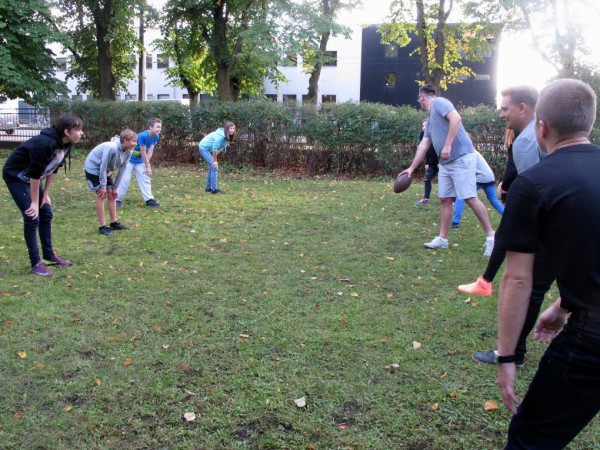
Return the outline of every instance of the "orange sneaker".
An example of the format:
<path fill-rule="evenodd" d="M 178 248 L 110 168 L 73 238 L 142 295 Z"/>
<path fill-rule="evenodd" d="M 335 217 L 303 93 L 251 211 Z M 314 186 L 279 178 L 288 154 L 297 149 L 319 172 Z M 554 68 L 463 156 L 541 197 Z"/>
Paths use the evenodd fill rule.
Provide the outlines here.
<path fill-rule="evenodd" d="M 487 281 L 481 276 L 479 276 L 476 282 L 470 284 L 460 285 L 457 288 L 459 292 L 475 295 L 491 296 L 493 291 L 492 287 L 492 283 Z"/>

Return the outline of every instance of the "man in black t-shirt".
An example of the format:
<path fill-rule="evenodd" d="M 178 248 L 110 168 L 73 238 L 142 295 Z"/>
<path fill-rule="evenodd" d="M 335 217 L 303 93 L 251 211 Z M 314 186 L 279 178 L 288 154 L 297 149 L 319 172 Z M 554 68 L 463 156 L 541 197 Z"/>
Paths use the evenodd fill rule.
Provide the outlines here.
<path fill-rule="evenodd" d="M 507 251 L 507 265 L 501 284 L 499 306 L 498 384 L 506 407 L 514 414 L 509 430 L 506 449 L 560 449 L 565 447 L 600 410 L 600 272 L 600 201 L 600 147 L 589 144 L 588 135 L 595 121 L 596 95 L 587 84 L 574 80 L 556 80 L 542 90 L 536 107 L 535 129 L 539 145 L 550 155 L 538 164 L 519 175 L 512 185 L 504 214 L 496 235 L 496 246 Z M 527 311 L 532 283 L 532 271 L 535 253 L 545 251 L 556 261 L 558 287 L 561 298 L 540 316 L 536 329 L 536 340 L 552 341 L 542 359 L 525 397 L 520 405 L 514 392 L 515 370 L 515 350 Z"/>

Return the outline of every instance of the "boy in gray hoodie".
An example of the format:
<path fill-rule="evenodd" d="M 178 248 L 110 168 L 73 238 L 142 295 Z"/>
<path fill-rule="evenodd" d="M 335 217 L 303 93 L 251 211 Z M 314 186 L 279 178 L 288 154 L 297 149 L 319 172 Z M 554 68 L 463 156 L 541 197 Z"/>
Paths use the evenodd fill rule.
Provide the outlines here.
<path fill-rule="evenodd" d="M 117 218 L 116 207 L 117 190 L 127 164 L 137 141 L 137 134 L 128 128 L 121 132 L 120 136 L 116 136 L 109 141 L 98 145 L 88 155 L 85 162 L 85 171 L 88 187 L 91 192 L 96 192 L 96 210 L 100 226 L 98 233 L 109 236 L 113 235 L 113 230 L 127 230 L 128 227 L 119 223 Z M 106 225 L 104 203 L 107 198 L 110 218 L 110 227 Z M 115 170 L 119 170 L 117 178 L 113 182 L 112 175 Z"/>

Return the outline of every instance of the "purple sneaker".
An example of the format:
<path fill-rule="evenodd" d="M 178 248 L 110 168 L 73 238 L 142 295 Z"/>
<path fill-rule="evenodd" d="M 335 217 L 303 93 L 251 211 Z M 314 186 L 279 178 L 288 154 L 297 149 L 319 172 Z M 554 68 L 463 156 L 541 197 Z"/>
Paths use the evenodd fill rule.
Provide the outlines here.
<path fill-rule="evenodd" d="M 40 261 L 36 265 L 32 267 L 31 272 L 33 274 L 46 277 L 51 277 L 53 273 L 49 271 L 44 264 Z"/>
<path fill-rule="evenodd" d="M 46 259 L 48 261 L 50 261 L 56 263 L 61 266 L 68 266 L 72 265 L 72 262 L 64 259 L 55 254 L 52 257 L 48 258 L 43 258 Z"/>

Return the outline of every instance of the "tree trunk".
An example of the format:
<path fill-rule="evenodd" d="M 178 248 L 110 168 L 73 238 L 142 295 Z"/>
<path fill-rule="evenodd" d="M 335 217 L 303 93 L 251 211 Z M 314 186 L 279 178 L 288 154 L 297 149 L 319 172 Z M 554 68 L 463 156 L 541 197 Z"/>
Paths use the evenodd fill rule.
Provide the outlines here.
<path fill-rule="evenodd" d="M 112 0 L 107 0 L 104 4 L 103 10 L 98 4 L 92 10 L 92 12 L 97 31 L 96 37 L 98 50 L 98 70 L 99 82 L 98 91 L 100 99 L 113 100 L 116 98 L 114 89 L 115 81 L 112 71 L 112 63 L 111 44 L 107 38 L 108 34 L 109 25 L 113 7 Z"/>
<path fill-rule="evenodd" d="M 313 68 L 310 75 L 307 96 L 307 103 L 317 104 L 318 96 L 318 87 L 321 71 L 323 66 L 322 61 L 319 59 Z M 331 30 L 326 30 L 321 36 L 319 48 L 321 58 L 325 53 L 327 49 L 327 45 L 331 34 Z M 322 0 L 323 10 L 325 16 L 332 19 L 333 13 L 332 9 L 330 7 L 329 0 Z"/>
<path fill-rule="evenodd" d="M 321 72 L 323 65 L 321 61 L 318 61 L 313 68 L 309 79 L 309 83 L 307 97 L 307 103 L 317 104 L 318 96 L 318 85 L 320 77 Z M 329 38 L 331 34 L 329 30 L 321 35 L 320 46 L 320 51 L 321 55 L 324 55 L 326 51 Z"/>

